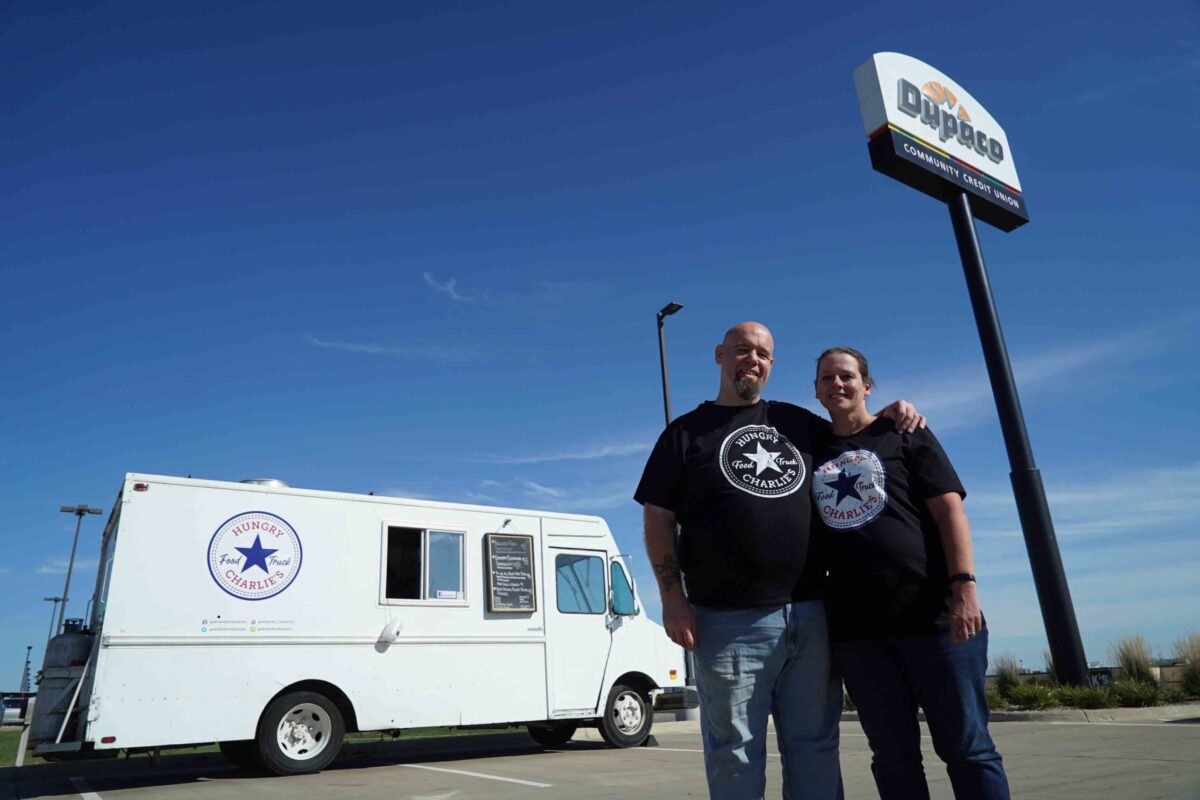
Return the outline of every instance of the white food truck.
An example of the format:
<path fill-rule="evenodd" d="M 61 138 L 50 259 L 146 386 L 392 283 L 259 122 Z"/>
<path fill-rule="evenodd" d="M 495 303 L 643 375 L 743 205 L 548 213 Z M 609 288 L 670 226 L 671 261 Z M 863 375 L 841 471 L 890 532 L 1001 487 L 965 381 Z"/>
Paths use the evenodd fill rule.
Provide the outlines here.
<path fill-rule="evenodd" d="M 550 747 L 565 743 L 579 726 L 595 726 L 613 747 L 638 746 L 648 737 L 655 709 L 695 707 L 695 692 L 685 686 L 683 654 L 640 609 L 631 573 L 604 520 L 596 517 L 297 489 L 277 481 L 227 482 L 129 473 L 104 529 L 97 580 L 88 615 L 50 642 L 29 737 L 36 754 L 52 759 L 104 756 L 120 751 L 218 742 L 232 762 L 285 774 L 319 771 L 335 757 L 346 733 L 430 726 L 525 725 L 535 740 Z"/>

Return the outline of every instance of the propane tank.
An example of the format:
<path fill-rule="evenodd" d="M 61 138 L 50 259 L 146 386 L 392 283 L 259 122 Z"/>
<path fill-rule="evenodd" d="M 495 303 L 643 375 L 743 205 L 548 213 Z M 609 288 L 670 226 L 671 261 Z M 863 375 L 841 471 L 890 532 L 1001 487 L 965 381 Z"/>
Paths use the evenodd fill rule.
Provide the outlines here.
<path fill-rule="evenodd" d="M 92 647 L 93 635 L 84 628 L 82 619 L 67 619 L 64 624 L 64 632 L 52 638 L 47 647 L 42 670 L 39 674 L 37 699 L 29 737 L 30 744 L 56 741 L 65 715 L 76 689 L 76 680 L 84 680 L 84 669 Z M 68 730 L 64 732 L 64 740 L 72 740 L 74 731 Z M 77 706 L 73 711 L 73 716 L 80 710 Z"/>

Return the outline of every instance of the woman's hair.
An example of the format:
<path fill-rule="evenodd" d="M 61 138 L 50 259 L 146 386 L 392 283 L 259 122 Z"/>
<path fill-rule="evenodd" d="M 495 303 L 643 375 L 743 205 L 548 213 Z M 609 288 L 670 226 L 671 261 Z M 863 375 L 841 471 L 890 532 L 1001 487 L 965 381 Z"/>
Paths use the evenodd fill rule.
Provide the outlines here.
<path fill-rule="evenodd" d="M 865 386 L 873 387 L 873 381 L 870 375 L 868 361 L 862 353 L 855 349 L 844 346 L 836 346 L 827 349 L 821 353 L 817 360 L 817 377 L 819 380 L 820 370 L 820 363 L 827 356 L 841 353 L 849 356 L 856 360 L 861 378 Z"/>

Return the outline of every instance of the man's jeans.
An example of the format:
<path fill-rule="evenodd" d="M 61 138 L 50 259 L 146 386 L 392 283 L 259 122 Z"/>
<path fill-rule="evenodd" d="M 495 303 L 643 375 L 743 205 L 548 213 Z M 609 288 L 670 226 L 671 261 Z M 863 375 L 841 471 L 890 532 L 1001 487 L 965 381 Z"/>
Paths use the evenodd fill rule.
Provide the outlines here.
<path fill-rule="evenodd" d="M 709 796 L 714 800 L 757 800 L 764 797 L 767 716 L 773 716 L 783 768 L 783 798 L 840 800 L 843 796 L 838 757 L 838 727 L 842 702 L 840 682 L 831 670 L 823 601 L 795 603 L 777 609 L 718 610 L 695 607 L 695 658 Z"/>
<path fill-rule="evenodd" d="M 833 644 L 834 662 L 842 674 L 873 753 L 872 768 L 881 800 L 928 800 L 929 794 L 922 765 L 917 706 L 924 710 L 936 753 L 945 762 L 956 798 L 976 800 L 1008 800 L 1009 791 L 1002 760 L 987 730 L 989 711 L 983 684 L 987 663 L 987 628 L 965 643 L 952 644 L 949 633 L 879 641 L 859 641 Z"/>

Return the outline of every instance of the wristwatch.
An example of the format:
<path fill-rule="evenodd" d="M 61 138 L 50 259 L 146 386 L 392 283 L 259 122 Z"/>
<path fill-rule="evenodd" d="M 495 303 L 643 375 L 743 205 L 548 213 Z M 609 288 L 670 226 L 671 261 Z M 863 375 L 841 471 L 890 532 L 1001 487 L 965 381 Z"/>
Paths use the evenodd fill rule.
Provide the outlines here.
<path fill-rule="evenodd" d="M 957 573 L 949 577 L 949 582 L 953 583 L 958 581 L 969 582 L 976 582 L 976 576 L 972 573 Z"/>

